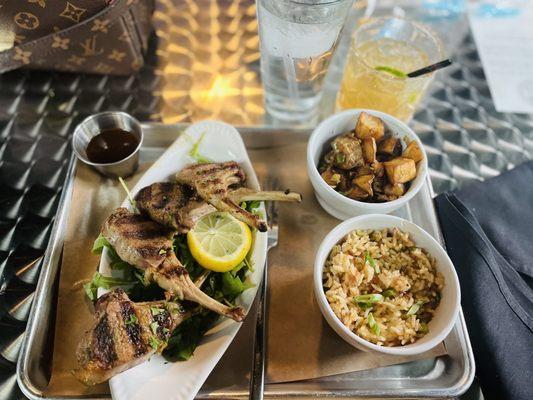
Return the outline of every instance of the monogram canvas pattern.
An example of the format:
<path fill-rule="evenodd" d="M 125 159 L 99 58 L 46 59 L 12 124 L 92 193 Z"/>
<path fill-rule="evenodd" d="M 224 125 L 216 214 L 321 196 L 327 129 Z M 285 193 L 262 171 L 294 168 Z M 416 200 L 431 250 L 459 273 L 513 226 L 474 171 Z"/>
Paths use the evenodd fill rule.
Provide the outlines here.
<path fill-rule="evenodd" d="M 14 57 L 13 55 L 14 60 L 18 60 L 22 62 L 23 65 L 29 64 L 31 55 L 32 54 L 30 51 L 26 51 L 19 49 L 21 48 L 17 48 L 16 47 Z"/>
<path fill-rule="evenodd" d="M 35 15 L 29 12 L 19 12 L 14 16 L 13 20 L 18 27 L 23 30 L 34 30 L 38 28 L 40 24 L 39 18 Z"/>
<path fill-rule="evenodd" d="M 0 72 L 18 67 L 104 74 L 127 74 L 139 69 L 143 64 L 142 53 L 146 46 L 147 38 L 151 29 L 150 21 L 154 0 L 5 0 L 0 9 L 0 23 L 13 29 L 13 48 L 0 52 Z"/>
<path fill-rule="evenodd" d="M 87 10 L 87 9 L 79 7 L 77 7 L 69 2 L 66 2 L 66 4 L 65 8 L 62 13 L 59 14 L 60 17 L 66 18 L 71 20 L 76 23 L 79 23 L 81 20 L 83 15 Z"/>
<path fill-rule="evenodd" d="M 22 43 L 45 36 L 55 31 L 59 31 L 72 26 L 94 15 L 105 8 L 111 1 L 105 0 L 3 0 L 0 12 L 0 21 L 3 26 L 10 26 L 15 34 L 23 37 Z"/>

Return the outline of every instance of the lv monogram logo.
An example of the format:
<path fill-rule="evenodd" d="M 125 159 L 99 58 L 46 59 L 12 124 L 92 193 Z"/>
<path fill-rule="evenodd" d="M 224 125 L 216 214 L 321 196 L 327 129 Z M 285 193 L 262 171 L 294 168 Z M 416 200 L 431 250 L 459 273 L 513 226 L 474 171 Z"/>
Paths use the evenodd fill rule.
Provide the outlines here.
<path fill-rule="evenodd" d="M 84 57 L 99 55 L 103 53 L 103 49 L 102 48 L 98 49 L 96 47 L 96 35 L 93 35 L 93 36 L 87 39 L 82 43 L 80 43 L 81 48 L 82 46 L 83 52 L 83 56 L 86 56 Z"/>
<path fill-rule="evenodd" d="M 61 14 L 59 14 L 60 16 L 71 20 L 77 23 L 79 23 L 83 14 L 87 11 L 86 9 L 77 7 L 67 1 L 66 3 L 66 7 L 65 8 Z"/>
<path fill-rule="evenodd" d="M 53 36 L 53 42 L 51 46 L 53 48 L 60 48 L 64 50 L 67 50 L 69 46 L 70 39 L 68 38 L 62 38 L 58 36 Z"/>
<path fill-rule="evenodd" d="M 38 28 L 40 23 L 38 17 L 31 13 L 27 12 L 20 12 L 14 16 L 14 21 L 19 27 L 23 29 L 32 30 Z"/>
<path fill-rule="evenodd" d="M 13 55 L 13 59 L 19 61 L 21 61 L 23 65 L 29 64 L 32 53 L 29 51 L 25 51 L 17 47 L 16 49 L 15 47 L 15 54 Z"/>

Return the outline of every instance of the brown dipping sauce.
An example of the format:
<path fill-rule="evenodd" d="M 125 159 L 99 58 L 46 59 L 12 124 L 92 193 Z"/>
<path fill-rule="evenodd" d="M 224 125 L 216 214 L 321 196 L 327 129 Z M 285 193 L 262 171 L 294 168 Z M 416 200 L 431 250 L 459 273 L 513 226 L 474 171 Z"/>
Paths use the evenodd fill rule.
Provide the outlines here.
<path fill-rule="evenodd" d="M 86 149 L 86 153 L 90 162 L 104 164 L 117 162 L 124 159 L 133 153 L 137 147 L 139 142 L 137 138 L 131 133 L 125 130 L 116 128 L 103 131 L 91 139 Z"/>

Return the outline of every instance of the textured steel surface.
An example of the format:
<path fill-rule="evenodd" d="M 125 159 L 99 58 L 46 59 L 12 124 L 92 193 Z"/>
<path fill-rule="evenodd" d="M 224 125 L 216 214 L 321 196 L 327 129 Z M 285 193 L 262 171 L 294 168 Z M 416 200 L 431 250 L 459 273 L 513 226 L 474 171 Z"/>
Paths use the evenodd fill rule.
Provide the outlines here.
<path fill-rule="evenodd" d="M 24 398 L 16 384 L 15 365 L 43 254 L 54 218 L 71 151 L 69 138 L 76 123 L 89 114 L 105 110 L 120 110 L 129 112 L 139 119 L 172 122 L 217 118 L 236 124 L 264 124 L 261 87 L 258 72 L 258 55 L 254 2 L 250 0 L 160 0 L 154 20 L 159 41 L 152 41 L 147 64 L 138 75 L 127 77 L 94 76 L 31 71 L 16 71 L 0 76 L 0 399 Z M 493 176 L 533 156 L 533 115 L 501 114 L 495 111 L 475 47 L 469 35 L 456 48 L 455 65 L 447 71 L 440 73 L 411 124 L 426 146 L 433 185 L 436 192 L 454 189 L 470 181 Z"/>
<path fill-rule="evenodd" d="M 142 120 L 159 120 L 160 96 L 157 90 L 159 80 L 155 72 L 155 58 L 150 56 L 149 63 L 139 75 L 125 78 L 40 72 L 16 71 L 0 76 L 0 399 L 15 399 L 24 398 L 16 383 L 15 368 L 23 334 L 41 265 L 41 257 L 46 247 L 71 155 L 70 136 L 76 124 L 88 115 L 105 110 L 125 110 Z"/>
<path fill-rule="evenodd" d="M 485 179 L 497 175 L 513 166 L 532 158 L 533 154 L 533 115 L 499 113 L 495 109 L 478 55 L 473 40 L 468 36 L 458 48 L 455 57 L 458 62 L 448 70 L 441 73 L 432 86 L 422 106 L 415 115 L 411 125 L 426 146 L 434 189 L 438 193 L 454 189 L 470 181 Z"/>
<path fill-rule="evenodd" d="M 159 0 L 156 7 L 155 18 L 155 25 L 159 38 L 158 54 L 161 58 L 161 73 L 163 77 L 161 92 L 163 100 L 161 114 L 164 121 L 169 123 L 203 119 L 207 118 L 220 119 L 239 125 L 253 125 L 261 123 L 263 116 L 263 105 L 262 88 L 258 73 L 259 43 L 255 13 L 255 1 L 251 0 Z"/>

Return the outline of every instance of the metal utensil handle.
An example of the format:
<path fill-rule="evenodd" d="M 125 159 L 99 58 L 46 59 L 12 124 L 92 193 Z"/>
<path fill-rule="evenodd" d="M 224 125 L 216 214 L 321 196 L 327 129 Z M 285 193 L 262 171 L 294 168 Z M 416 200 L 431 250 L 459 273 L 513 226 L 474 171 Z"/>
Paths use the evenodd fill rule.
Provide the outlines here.
<path fill-rule="evenodd" d="M 268 274 L 267 276 L 268 258 L 267 254 L 263 276 L 261 283 L 259 296 L 258 300 L 254 346 L 253 349 L 253 362 L 250 383 L 250 400 L 262 400 L 264 395 L 265 365 L 266 342 L 265 338 L 266 328 L 265 318 L 266 310 L 266 293 Z"/>

